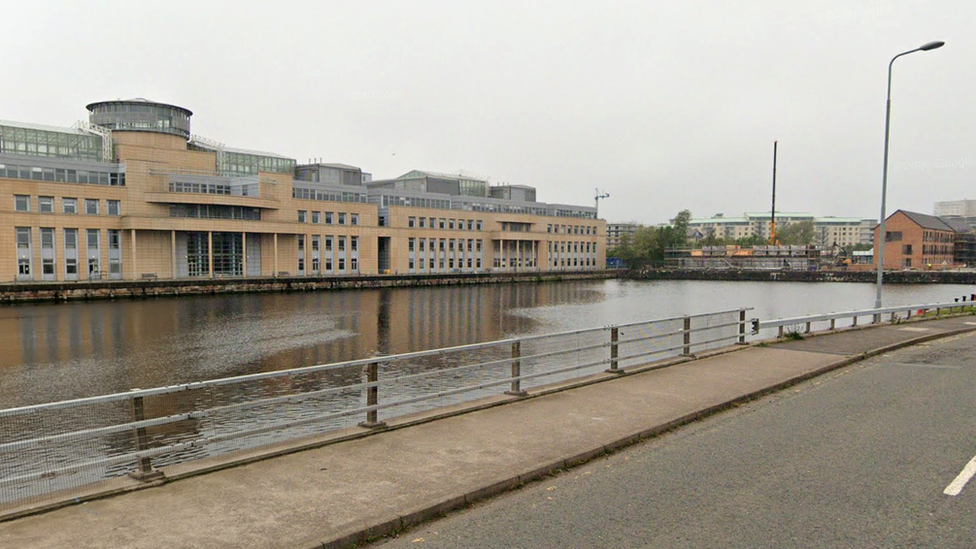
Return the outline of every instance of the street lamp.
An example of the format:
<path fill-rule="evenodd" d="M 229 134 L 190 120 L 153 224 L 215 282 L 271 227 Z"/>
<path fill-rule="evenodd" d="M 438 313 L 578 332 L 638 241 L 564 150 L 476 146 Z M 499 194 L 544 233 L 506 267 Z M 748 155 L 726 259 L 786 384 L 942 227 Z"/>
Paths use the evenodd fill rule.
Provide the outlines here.
<path fill-rule="evenodd" d="M 888 160 L 891 94 L 891 78 L 893 62 L 899 57 L 920 51 L 928 51 L 942 47 L 945 43 L 941 41 L 934 41 L 925 44 L 915 49 L 901 53 L 893 57 L 889 63 L 888 72 L 884 148 L 883 178 L 879 230 L 877 246 L 878 250 L 877 257 L 877 275 L 875 308 L 882 308 L 882 291 L 883 265 L 885 241 L 886 196 Z"/>

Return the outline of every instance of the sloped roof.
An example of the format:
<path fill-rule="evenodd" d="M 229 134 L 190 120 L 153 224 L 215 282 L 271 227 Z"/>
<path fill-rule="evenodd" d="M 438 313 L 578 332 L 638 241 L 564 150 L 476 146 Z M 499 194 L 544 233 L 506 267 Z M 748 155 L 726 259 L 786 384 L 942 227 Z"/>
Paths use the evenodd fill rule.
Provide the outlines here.
<path fill-rule="evenodd" d="M 897 210 L 894 215 L 900 212 L 922 228 L 935 230 L 950 231 L 956 232 L 954 228 L 938 217 L 920 213 L 901 210 Z"/>

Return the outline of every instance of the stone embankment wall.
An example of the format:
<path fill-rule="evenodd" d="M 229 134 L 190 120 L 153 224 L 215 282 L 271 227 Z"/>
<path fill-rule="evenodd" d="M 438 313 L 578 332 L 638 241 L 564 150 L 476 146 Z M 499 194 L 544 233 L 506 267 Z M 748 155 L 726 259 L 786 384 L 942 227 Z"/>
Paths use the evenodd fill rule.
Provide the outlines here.
<path fill-rule="evenodd" d="M 28 282 L 0 284 L 0 304 L 31 302 L 134 298 L 269 292 L 322 291 L 348 289 L 502 283 L 517 283 L 616 278 L 621 273 L 610 271 L 591 272 L 530 273 L 490 273 L 410 276 L 406 275 L 374 276 L 246 278 L 203 280 L 142 280 L 130 281 Z"/>
<path fill-rule="evenodd" d="M 876 282 L 876 271 L 790 271 L 786 270 L 774 271 L 750 270 L 692 270 L 670 269 L 652 269 L 643 271 L 629 271 L 622 275 L 627 278 L 647 280 L 709 280 L 732 281 L 777 281 L 800 282 L 859 282 L 872 283 Z M 976 284 L 976 272 L 946 271 L 893 271 L 884 273 L 884 282 L 895 284 Z"/>

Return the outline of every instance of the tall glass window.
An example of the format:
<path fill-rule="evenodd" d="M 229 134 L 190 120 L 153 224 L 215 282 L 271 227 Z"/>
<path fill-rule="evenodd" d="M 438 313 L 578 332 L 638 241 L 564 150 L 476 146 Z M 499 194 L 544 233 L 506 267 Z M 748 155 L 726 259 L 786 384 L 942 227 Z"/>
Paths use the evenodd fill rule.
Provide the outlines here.
<path fill-rule="evenodd" d="M 70 228 L 72 229 L 64 229 L 63 234 L 65 265 L 65 278 L 68 280 L 77 280 L 79 276 L 78 267 L 78 229 Z"/>
<path fill-rule="evenodd" d="M 32 257 L 31 234 L 31 228 L 27 227 L 15 227 L 16 239 L 18 270 L 18 280 L 31 280 L 33 276 L 32 273 Z"/>
<path fill-rule="evenodd" d="M 98 229 L 87 229 L 87 247 L 88 269 L 88 275 L 90 279 L 101 279 L 101 266 L 100 259 L 101 255 L 100 248 L 100 237 Z"/>

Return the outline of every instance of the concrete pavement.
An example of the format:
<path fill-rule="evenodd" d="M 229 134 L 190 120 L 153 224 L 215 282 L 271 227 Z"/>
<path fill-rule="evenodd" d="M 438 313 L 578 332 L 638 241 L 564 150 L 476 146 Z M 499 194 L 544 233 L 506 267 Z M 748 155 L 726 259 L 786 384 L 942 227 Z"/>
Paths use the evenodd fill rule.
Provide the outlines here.
<path fill-rule="evenodd" d="M 959 317 L 872 327 L 763 346 L 755 345 L 730 352 L 622 376 L 595 376 L 606 380 L 448 417 L 169 483 L 155 487 L 0 523 L 0 546 L 26 548 L 66 547 L 102 548 L 115 547 L 284 548 L 347 547 L 371 537 L 383 535 L 512 488 L 742 402 L 889 349 L 955 333 L 976 330 L 976 316 Z"/>

